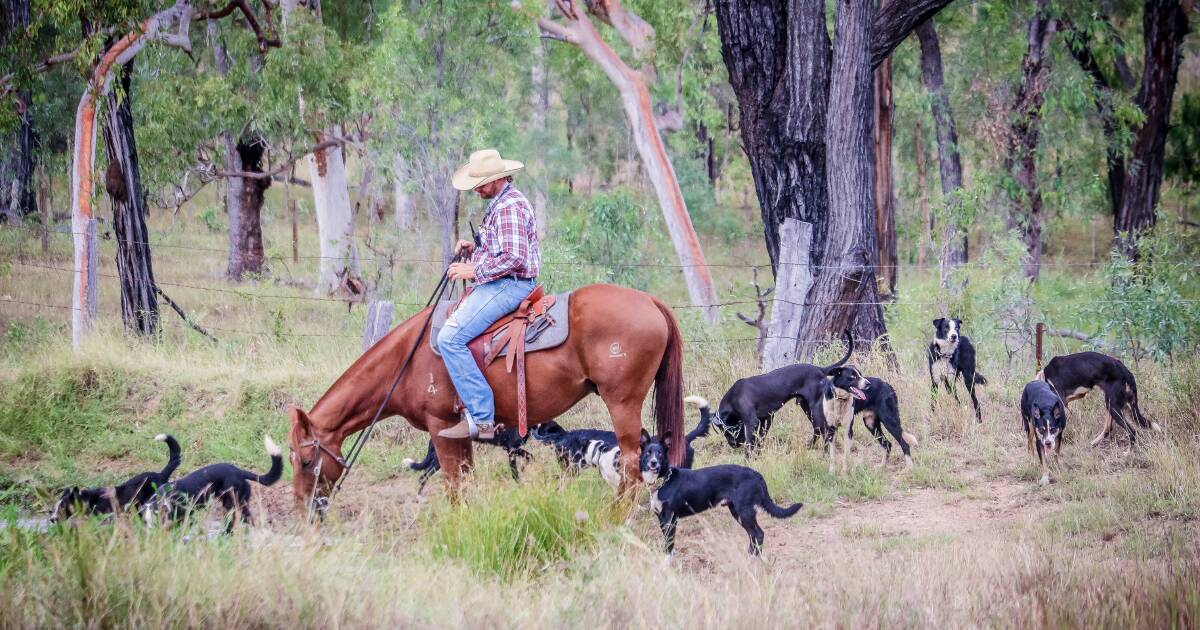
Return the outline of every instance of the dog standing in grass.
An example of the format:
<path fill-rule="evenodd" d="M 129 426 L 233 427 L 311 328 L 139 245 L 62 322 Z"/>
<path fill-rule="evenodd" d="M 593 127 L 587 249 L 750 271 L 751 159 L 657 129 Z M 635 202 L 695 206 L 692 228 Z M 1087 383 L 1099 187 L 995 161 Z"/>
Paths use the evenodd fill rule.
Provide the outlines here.
<path fill-rule="evenodd" d="M 271 486 L 280 479 L 283 469 L 282 454 L 280 449 L 267 434 L 263 436 L 264 446 L 270 458 L 271 464 L 269 471 L 262 475 L 241 469 L 232 464 L 224 463 L 213 464 L 200 469 L 159 490 L 145 505 L 143 513 L 146 524 L 153 527 L 158 519 L 177 524 L 192 511 L 205 506 L 214 498 L 220 501 L 228 518 L 227 533 L 232 532 L 235 519 L 240 516 L 247 524 L 253 521 L 249 506 L 251 495 L 250 480 L 265 486 Z"/>
<path fill-rule="evenodd" d="M 978 423 L 982 421 L 981 412 L 975 389 L 977 385 L 987 385 L 987 379 L 976 371 L 976 358 L 975 349 L 969 338 L 961 333 L 962 320 L 954 318 L 939 318 L 933 320 L 934 336 L 927 350 L 927 355 L 932 394 L 935 398 L 940 383 L 950 390 L 958 403 L 957 385 L 958 377 L 961 375 L 970 397 Z"/>
<path fill-rule="evenodd" d="M 1065 403 L 1062 399 L 1046 381 L 1034 380 L 1027 384 L 1023 391 L 1020 403 L 1020 412 L 1030 451 L 1036 450 L 1042 473 L 1039 484 L 1043 485 L 1050 484 L 1049 461 L 1052 456 L 1056 459 L 1061 449 L 1062 435 L 1066 425 Z"/>
<path fill-rule="evenodd" d="M 1133 420 L 1143 428 L 1163 431 L 1157 423 L 1145 417 L 1139 406 L 1136 380 L 1128 368 L 1116 358 L 1096 352 L 1083 352 L 1052 358 L 1038 375 L 1038 380 L 1045 381 L 1062 400 L 1064 409 L 1071 402 L 1082 398 L 1095 387 L 1103 392 L 1109 417 L 1103 431 L 1090 443 L 1095 446 L 1108 437 L 1115 422 L 1129 433 L 1131 450 L 1136 441 L 1136 432 L 1129 420 Z"/>
<path fill-rule="evenodd" d="M 154 440 L 165 442 L 168 448 L 168 461 L 161 471 L 141 473 L 114 487 L 80 488 L 76 486 L 64 490 L 52 511 L 50 522 L 54 523 L 68 519 L 78 512 L 86 514 L 106 514 L 120 511 L 130 507 L 138 510 L 151 499 L 158 488 L 167 484 L 171 476 L 181 463 L 181 449 L 175 438 L 166 434 L 159 434 Z"/>

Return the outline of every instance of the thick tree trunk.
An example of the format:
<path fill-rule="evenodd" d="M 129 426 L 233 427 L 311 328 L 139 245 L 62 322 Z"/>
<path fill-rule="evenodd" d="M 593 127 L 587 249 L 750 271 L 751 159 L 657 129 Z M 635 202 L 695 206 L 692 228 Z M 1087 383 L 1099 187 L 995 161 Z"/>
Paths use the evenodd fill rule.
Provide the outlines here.
<path fill-rule="evenodd" d="M 817 348 L 806 341 L 824 339 L 844 329 L 851 329 L 860 340 L 875 340 L 886 333 L 874 270 L 878 264 L 875 237 L 873 187 L 862 183 L 873 181 L 872 135 L 873 81 L 870 37 L 873 12 L 873 0 L 837 0 L 836 33 L 830 75 L 838 78 L 830 83 L 828 105 L 828 124 L 825 135 L 830 165 L 828 172 L 829 208 L 827 240 L 818 275 L 808 297 L 808 303 L 799 333 L 798 357 L 809 358 Z"/>
<path fill-rule="evenodd" d="M 1036 14 L 1028 21 L 1027 34 L 1028 47 L 1022 62 L 1022 81 L 1017 90 L 1012 108 L 1013 119 L 1009 133 L 1009 144 L 1005 159 L 1006 170 L 1011 173 L 1021 193 L 1013 199 L 1009 223 L 1011 227 L 1018 229 L 1027 252 L 1025 276 L 1035 281 L 1039 275 L 1042 253 L 1042 226 L 1044 219 L 1044 207 L 1037 176 L 1036 153 L 1040 137 L 1041 111 L 1049 73 L 1049 42 L 1057 27 L 1056 21 L 1048 16 L 1048 0 L 1038 0 Z"/>
<path fill-rule="evenodd" d="M 892 161 L 894 105 L 892 90 L 891 60 L 887 58 L 874 72 L 874 198 L 878 269 L 879 292 L 883 298 L 890 299 L 895 297 L 898 269 L 898 257 L 896 236 L 894 174 Z"/>
<path fill-rule="evenodd" d="M 787 217 L 813 224 L 811 260 L 815 265 L 823 255 L 828 228 L 828 199 L 826 175 L 825 122 L 829 76 L 830 46 L 822 4 L 809 2 L 760 2 L 752 0 L 719 0 L 715 7 L 724 60 L 739 107 L 742 143 L 748 157 L 761 211 L 766 249 L 777 276 L 780 253 L 779 227 Z"/>
<path fill-rule="evenodd" d="M 643 74 L 628 66 L 605 41 L 581 6 L 573 15 L 567 15 L 569 27 L 543 18 L 538 22 L 540 27 L 578 46 L 583 53 L 596 63 L 618 90 L 630 127 L 634 143 L 658 201 L 687 286 L 691 303 L 702 308 L 709 322 L 715 322 L 718 316 L 716 290 L 697 235 L 691 222 L 677 178 L 656 124 L 649 91 Z M 653 29 L 638 17 L 624 11 L 616 0 L 588 3 L 588 10 L 599 12 L 599 18 L 609 21 L 636 53 L 644 49 L 653 35 Z"/>
<path fill-rule="evenodd" d="M 247 264 L 244 258 L 241 235 L 243 229 L 242 202 L 247 184 L 254 186 L 254 182 L 238 177 L 225 178 L 225 191 L 224 200 L 227 218 L 228 246 L 226 276 L 229 280 L 239 281 L 247 270 Z M 232 64 L 224 44 L 219 35 L 217 22 L 209 20 L 206 26 L 206 36 L 213 53 L 215 67 L 222 78 L 226 77 Z M 241 160 L 239 140 L 234 138 L 233 133 L 227 130 L 221 134 L 225 152 L 225 163 L 227 171 L 238 172 L 246 170 Z M 261 226 L 258 230 L 261 234 Z"/>
<path fill-rule="evenodd" d="M 917 27 L 916 32 L 920 43 L 922 81 L 931 96 L 931 107 L 935 122 L 941 184 L 944 201 L 942 223 L 940 265 L 941 287 L 950 288 L 950 271 L 967 261 L 967 235 L 961 224 L 959 192 L 962 188 L 963 180 L 956 127 L 945 88 L 939 41 L 932 19 Z"/>
<path fill-rule="evenodd" d="M 37 212 L 38 208 L 33 180 L 36 158 L 36 138 L 29 109 L 31 102 L 30 94 L 24 90 L 15 94 L 12 103 L 15 107 L 18 118 L 16 131 L 2 139 L 3 148 L 0 152 L 0 220 L 7 216 L 15 219 Z M 30 19 L 30 0 L 3 0 L 0 4 L 0 47 L 9 44 L 13 37 L 21 37 Z"/>
<path fill-rule="evenodd" d="M 264 256 L 261 223 L 261 210 L 263 205 L 265 191 L 271 184 L 270 178 L 242 178 L 238 187 L 239 197 L 236 204 L 238 208 L 237 224 L 230 227 L 235 237 L 235 246 L 239 266 L 235 268 L 231 266 L 228 270 L 228 275 L 231 279 L 239 280 L 247 274 L 260 274 L 263 270 Z M 262 172 L 262 162 L 266 149 L 265 143 L 261 137 L 242 138 L 236 145 L 237 158 L 242 170 L 249 172 Z M 230 216 L 231 223 L 234 217 Z"/>
<path fill-rule="evenodd" d="M 1112 197 L 1119 202 L 1115 207 L 1114 228 L 1118 246 L 1127 256 L 1137 257 L 1136 238 L 1154 226 L 1162 179 L 1166 135 L 1170 121 L 1170 113 L 1182 55 L 1182 42 L 1189 29 L 1188 14 L 1179 0 L 1147 0 L 1144 5 L 1143 30 L 1145 49 L 1141 85 L 1135 102 L 1144 115 L 1144 121 L 1136 131 L 1130 154 L 1137 168 L 1124 169 L 1122 186 Z"/>
<path fill-rule="evenodd" d="M 358 261 L 354 246 L 353 220 L 342 148 L 335 146 L 318 150 L 306 156 L 314 200 L 314 205 L 318 226 L 318 238 L 320 245 L 320 271 L 316 291 L 323 294 L 332 294 L 347 280 L 359 276 Z M 328 138 L 321 137 L 317 141 L 323 141 Z"/>
<path fill-rule="evenodd" d="M 122 320 L 128 333 L 152 338 L 158 332 L 159 311 L 152 265 L 148 230 L 145 223 L 146 203 L 140 180 L 140 174 L 131 107 L 132 101 L 131 80 L 132 66 L 131 62 L 125 65 L 121 73 L 122 93 L 110 92 L 107 101 L 104 135 L 109 164 L 105 179 L 105 188 L 112 202 L 113 212 L 113 227 L 117 248 L 116 260 L 121 291 Z"/>

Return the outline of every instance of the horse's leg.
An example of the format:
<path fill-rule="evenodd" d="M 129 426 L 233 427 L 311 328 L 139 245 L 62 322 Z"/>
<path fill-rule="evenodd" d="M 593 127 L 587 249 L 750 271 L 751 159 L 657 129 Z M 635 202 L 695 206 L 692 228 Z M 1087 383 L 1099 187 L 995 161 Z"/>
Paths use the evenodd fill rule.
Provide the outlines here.
<path fill-rule="evenodd" d="M 437 435 L 438 429 L 433 429 L 439 424 L 430 424 L 431 429 L 430 433 L 439 462 L 443 473 L 447 491 L 452 500 L 458 500 L 462 476 L 472 468 L 472 441 L 468 439 L 455 439 L 443 438 Z M 452 423 L 441 423 L 442 426 L 448 426 Z"/>
<path fill-rule="evenodd" d="M 642 481 L 639 467 L 640 453 L 640 439 L 642 428 L 641 412 L 642 402 L 628 399 L 614 400 L 606 397 L 602 391 L 601 396 L 609 410 L 621 455 L 623 474 L 618 491 L 618 498 L 629 507 L 635 498 L 637 486 Z"/>

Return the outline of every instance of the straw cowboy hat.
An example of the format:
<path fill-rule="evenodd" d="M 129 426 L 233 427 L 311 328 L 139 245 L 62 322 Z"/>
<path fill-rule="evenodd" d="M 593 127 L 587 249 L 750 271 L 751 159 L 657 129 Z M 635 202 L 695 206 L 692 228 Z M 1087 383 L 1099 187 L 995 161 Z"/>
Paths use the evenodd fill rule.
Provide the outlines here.
<path fill-rule="evenodd" d="M 494 149 L 485 149 L 474 152 L 470 155 L 468 163 L 457 169 L 452 178 L 452 183 L 455 188 L 461 191 L 472 190 L 479 186 L 508 176 L 522 169 L 524 165 L 520 161 L 502 159 L 498 151 Z"/>

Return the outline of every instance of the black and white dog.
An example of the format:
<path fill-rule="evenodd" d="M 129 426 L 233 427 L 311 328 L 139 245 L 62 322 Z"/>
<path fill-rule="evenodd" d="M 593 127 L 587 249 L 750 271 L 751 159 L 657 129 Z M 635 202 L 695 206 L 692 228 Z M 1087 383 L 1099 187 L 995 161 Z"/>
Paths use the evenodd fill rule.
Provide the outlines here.
<path fill-rule="evenodd" d="M 937 394 L 939 382 L 952 392 L 957 403 L 959 400 L 956 386 L 959 375 L 961 375 L 969 393 L 978 423 L 982 421 L 980 408 L 975 389 L 977 385 L 986 385 L 989 381 L 976 371 L 976 360 L 975 349 L 969 338 L 961 333 L 962 320 L 954 318 L 939 318 L 932 321 L 935 331 L 934 337 L 927 350 L 927 356 L 933 396 Z"/>
<path fill-rule="evenodd" d="M 527 461 L 532 459 L 532 455 L 523 448 L 529 437 L 520 437 L 518 428 L 506 426 L 496 431 L 493 437 L 489 439 L 472 438 L 475 442 L 497 446 L 505 450 L 514 482 L 519 480 L 518 457 Z M 418 495 L 422 492 L 429 478 L 440 470 L 440 464 L 432 440 L 430 440 L 424 459 L 418 462 L 410 458 L 405 458 L 401 463 L 411 470 L 423 471 L 418 480 Z"/>
<path fill-rule="evenodd" d="M 264 486 L 271 486 L 280 479 L 283 469 L 282 452 L 269 436 L 264 435 L 264 447 L 271 460 L 270 470 L 263 475 L 250 472 L 228 463 L 213 464 L 197 470 L 160 489 L 143 507 L 143 516 L 148 526 L 153 526 L 160 518 L 168 522 L 178 523 L 192 510 L 203 507 L 214 498 L 220 500 L 229 520 L 226 531 L 231 533 L 235 519 L 239 516 L 248 524 L 253 522 L 249 507 L 251 488 L 248 482 L 253 481 Z"/>
<path fill-rule="evenodd" d="M 640 469 L 643 479 L 651 488 L 651 506 L 657 515 L 668 555 L 673 554 L 675 543 L 675 532 L 679 518 L 694 515 L 724 504 L 750 537 L 749 553 L 757 556 L 761 551 L 765 535 L 757 521 L 757 508 L 761 508 L 775 518 L 789 518 L 803 508 L 800 502 L 785 508 L 776 504 L 769 494 L 765 480 L 760 473 L 748 467 L 736 465 L 718 465 L 695 470 L 675 468 L 668 464 L 667 453 L 671 438 L 669 432 L 660 439 L 651 437 L 643 430 L 641 441 Z"/>
<path fill-rule="evenodd" d="M 756 448 L 757 441 L 765 436 L 772 422 L 773 415 L 788 401 L 795 399 L 809 417 L 814 427 L 813 442 L 827 430 L 821 402 L 824 383 L 832 371 L 847 363 L 853 347 L 853 336 L 848 330 L 843 332 L 847 340 L 847 352 L 839 361 L 824 367 L 807 364 L 796 364 L 782 367 L 764 374 L 740 379 L 734 383 L 721 399 L 713 424 L 720 429 L 729 445 L 734 448 L 745 447 L 747 456 Z"/>
<path fill-rule="evenodd" d="M 912 469 L 910 447 L 918 444 L 917 437 L 902 428 L 899 411 L 898 398 L 894 389 L 890 384 L 876 377 L 867 377 L 870 387 L 864 390 L 865 398 L 853 400 L 854 413 L 862 418 L 865 425 L 885 451 L 881 466 L 886 466 L 893 445 L 884 435 L 885 427 L 900 446 L 904 456 L 906 468 Z M 846 435 L 852 440 L 853 422 Z"/>
<path fill-rule="evenodd" d="M 618 488 L 624 474 L 620 464 L 621 451 L 617 445 L 615 432 L 591 429 L 565 431 L 558 423 L 550 422 L 540 437 L 536 434 L 534 438 L 550 443 L 561 461 L 565 461 L 564 467 L 582 468 L 595 467 L 610 486 Z M 692 443 L 697 439 L 707 435 L 711 426 L 712 415 L 708 402 L 701 397 L 689 396 L 684 401 L 700 407 L 700 420 L 695 428 L 685 436 L 685 455 L 681 468 L 689 469 L 693 466 L 695 453 Z"/>
<path fill-rule="evenodd" d="M 841 469 L 848 472 L 851 440 L 850 430 L 855 412 L 855 401 L 866 401 L 866 391 L 870 391 L 871 385 L 853 365 L 831 369 L 821 383 L 821 409 L 825 424 L 824 431 L 825 442 L 830 456 L 829 473 L 835 472 L 836 452 L 836 437 L 842 427 L 846 427 L 847 434 L 844 440 L 844 452 Z M 814 423 L 814 431 L 819 428 Z"/>
<path fill-rule="evenodd" d="M 158 487 L 165 486 L 181 462 L 181 449 L 175 438 L 166 434 L 159 434 L 154 440 L 166 442 L 168 449 L 168 461 L 161 471 L 141 473 L 114 487 L 81 488 L 74 487 L 63 490 L 53 509 L 49 522 L 53 523 L 68 519 L 76 513 L 91 514 L 106 514 L 123 510 L 131 506 L 136 510 L 141 508 L 153 495 Z"/>
<path fill-rule="evenodd" d="M 1057 456 L 1061 449 L 1062 435 L 1066 425 L 1065 402 L 1046 381 L 1034 380 L 1025 386 L 1021 397 L 1020 406 L 1023 428 L 1026 433 L 1030 452 L 1035 450 L 1043 471 L 1039 483 L 1044 486 L 1050 482 L 1048 459 L 1052 456 Z"/>
<path fill-rule="evenodd" d="M 1144 416 L 1139 407 L 1136 381 L 1133 375 L 1123 363 L 1117 359 L 1097 352 L 1082 352 L 1052 358 L 1038 375 L 1037 379 L 1046 381 L 1063 400 L 1064 406 L 1083 397 L 1094 388 L 1099 388 L 1104 394 L 1109 417 L 1102 431 L 1092 442 L 1093 447 L 1107 438 L 1115 422 L 1129 433 L 1131 449 L 1136 440 L 1136 432 L 1126 415 L 1126 411 L 1141 427 L 1161 432 L 1161 427 Z"/>

